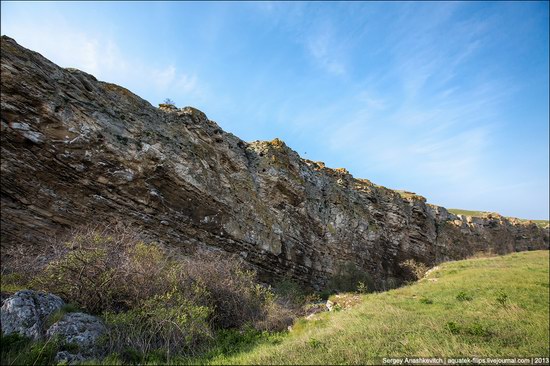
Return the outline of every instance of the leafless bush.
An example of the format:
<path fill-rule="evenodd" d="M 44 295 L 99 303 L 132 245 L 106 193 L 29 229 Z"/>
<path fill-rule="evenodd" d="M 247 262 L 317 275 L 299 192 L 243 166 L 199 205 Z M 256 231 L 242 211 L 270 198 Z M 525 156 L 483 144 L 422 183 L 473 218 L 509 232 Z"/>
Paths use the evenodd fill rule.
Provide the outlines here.
<path fill-rule="evenodd" d="M 21 289 L 31 288 L 33 286 L 32 281 L 47 265 L 56 255 L 55 250 L 55 244 L 53 247 L 49 241 L 40 246 L 35 246 L 22 244 L 18 244 L 1 248 L 1 260 L 0 264 L 1 276 L 1 284 L 2 290 L 9 293 L 17 291 Z"/>
<path fill-rule="evenodd" d="M 412 281 L 418 280 L 424 277 L 429 268 L 426 264 L 417 261 L 413 259 L 409 259 L 400 263 L 400 266 L 404 274 L 405 279 Z"/>
<path fill-rule="evenodd" d="M 1 274 L 18 273 L 33 276 L 45 267 L 50 260 L 54 257 L 53 250 L 51 243 L 48 242 L 41 246 L 36 246 L 25 244 L 17 244 L 7 247 L 2 247 L 1 252 L 2 256 L 1 267 Z"/>
<path fill-rule="evenodd" d="M 295 318 L 303 313 L 302 307 L 298 307 L 293 304 L 285 304 L 278 301 L 270 301 L 264 305 L 264 316 L 253 324 L 255 329 L 261 331 L 283 331 L 293 324 Z"/>
<path fill-rule="evenodd" d="M 273 294 L 268 290 L 257 283 L 256 274 L 238 259 L 215 253 L 208 253 L 186 259 L 183 264 L 185 270 L 181 272 L 183 276 L 204 287 L 209 295 L 207 300 L 213 311 L 212 321 L 214 326 L 220 328 L 236 328 L 241 327 L 247 323 L 255 323 L 266 317 L 266 305 L 273 301 Z"/>

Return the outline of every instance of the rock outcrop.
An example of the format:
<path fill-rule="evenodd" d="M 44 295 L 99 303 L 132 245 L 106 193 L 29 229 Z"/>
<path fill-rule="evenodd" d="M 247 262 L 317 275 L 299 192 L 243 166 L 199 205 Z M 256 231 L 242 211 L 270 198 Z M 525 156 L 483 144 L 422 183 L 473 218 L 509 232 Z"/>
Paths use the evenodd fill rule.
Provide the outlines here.
<path fill-rule="evenodd" d="M 56 337 L 60 337 L 64 343 L 72 345 L 72 349 L 59 351 L 56 355 L 55 362 L 65 361 L 73 363 L 96 357 L 101 351 L 99 345 L 100 337 L 106 333 L 106 328 L 102 321 L 98 318 L 88 314 L 78 312 L 76 313 L 67 313 L 47 330 L 46 334 L 48 338 Z"/>
<path fill-rule="evenodd" d="M 58 320 L 52 323 L 54 317 L 62 312 L 64 301 L 59 297 L 53 294 L 22 289 L 4 301 L 1 308 L 1 330 L 3 335 L 9 335 L 15 333 L 36 340 L 54 339 L 59 342 L 62 347 L 55 357 L 55 362 L 66 362 L 70 364 L 96 357 L 101 354 L 100 337 L 106 333 L 106 327 L 98 317 L 83 313 L 66 313 Z"/>
<path fill-rule="evenodd" d="M 1 308 L 1 323 L 2 333 L 6 335 L 16 333 L 36 340 L 43 339 L 46 331 L 45 323 L 49 316 L 62 308 L 65 304 L 63 300 L 56 295 L 28 290 L 24 290 L 16 293 L 4 301 Z"/>
<path fill-rule="evenodd" d="M 352 264 L 369 272 L 377 287 L 383 288 L 403 278 L 401 263 L 409 258 L 430 265 L 451 259 L 460 259 L 482 250 L 491 250 L 497 253 L 548 248 L 548 229 L 495 215 L 479 218 L 452 215 L 445 208 L 427 204 L 423 197 L 400 193 L 351 176 L 345 169 L 329 169 L 322 163 L 302 159 L 281 140 L 246 142 L 223 130 L 199 110 L 189 107 L 179 109 L 172 106 L 154 107 L 125 88 L 98 80 L 85 72 L 59 67 L 38 54 L 22 47 L 10 38 L 1 37 L 1 231 L 3 247 L 21 243 L 40 245 L 47 239 L 72 227 L 92 222 L 125 222 L 135 225 L 160 243 L 189 252 L 202 248 L 217 248 L 240 255 L 256 267 L 265 279 L 287 276 L 319 288 L 342 266 Z"/>

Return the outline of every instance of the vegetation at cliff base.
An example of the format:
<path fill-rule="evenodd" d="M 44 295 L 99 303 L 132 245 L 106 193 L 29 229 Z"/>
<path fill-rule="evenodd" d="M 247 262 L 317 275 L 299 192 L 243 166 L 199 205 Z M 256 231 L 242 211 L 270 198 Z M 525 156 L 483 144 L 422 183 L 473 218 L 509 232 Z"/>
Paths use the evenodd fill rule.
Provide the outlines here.
<path fill-rule="evenodd" d="M 90 364 L 309 364 L 380 364 L 382 357 L 549 357 L 549 251 L 520 252 L 504 256 L 480 257 L 445 263 L 431 270 L 412 261 L 401 263 L 410 273 L 410 282 L 407 286 L 383 292 L 372 292 L 370 278 L 349 267 L 333 279 L 326 307 L 318 294 L 307 293 L 292 281 L 282 281 L 274 287 L 259 285 L 254 273 L 241 261 L 214 253 L 185 257 L 173 256 L 154 243 L 144 243 L 128 225 L 107 229 L 85 228 L 77 231 L 67 239 L 55 242 L 49 254 L 43 253 L 34 260 L 27 255 L 25 261 L 12 254 L 9 262 L 20 270 L 2 275 L 2 291 L 12 292 L 22 288 L 31 288 L 59 294 L 68 304 L 46 320 L 50 325 L 68 312 L 83 311 L 98 315 L 108 328 L 101 345 L 102 352 L 93 360 L 83 362 Z M 56 341 L 36 342 L 17 336 L 2 337 L 2 364 L 15 364 L 22 360 L 30 364 L 52 364 L 56 352 L 71 345 Z M 347 289 L 350 293 L 333 293 Z"/>
<path fill-rule="evenodd" d="M 524 357 L 549 356 L 549 251 L 532 251 L 512 254 L 500 257 L 481 258 L 445 263 L 418 282 L 405 287 L 381 293 L 362 295 L 362 302 L 349 310 L 317 314 L 313 320 L 302 319 L 294 325 L 292 331 L 281 339 L 268 339 L 256 344 L 253 348 L 227 355 L 222 354 L 212 358 L 187 360 L 188 363 L 241 364 L 380 364 L 382 357 L 428 357 L 437 356 Z"/>
<path fill-rule="evenodd" d="M 227 253 L 201 251 L 189 256 L 174 255 L 154 242 L 145 243 L 140 233 L 129 225 L 92 226 L 76 229 L 65 238 L 54 239 L 50 244 L 32 255 L 26 250 L 13 248 L 2 267 L 3 272 L 1 286 L 3 296 L 25 289 L 39 290 L 60 296 L 67 304 L 37 323 L 42 335 L 67 313 L 81 311 L 98 316 L 107 328 L 93 355 L 97 357 L 107 356 L 108 363 L 119 362 L 126 364 L 153 362 L 168 363 L 176 356 L 194 356 L 205 353 L 230 339 L 238 338 L 239 345 L 271 333 L 286 330 L 302 309 L 296 295 L 291 297 L 275 293 L 271 287 L 258 283 L 255 271 L 240 259 Z M 23 358 L 30 364 L 51 364 L 55 355 L 69 345 L 65 341 L 40 343 L 24 337 L 10 335 L 2 338 L 1 364 L 18 364 Z M 35 351 L 47 348 L 48 353 Z"/>

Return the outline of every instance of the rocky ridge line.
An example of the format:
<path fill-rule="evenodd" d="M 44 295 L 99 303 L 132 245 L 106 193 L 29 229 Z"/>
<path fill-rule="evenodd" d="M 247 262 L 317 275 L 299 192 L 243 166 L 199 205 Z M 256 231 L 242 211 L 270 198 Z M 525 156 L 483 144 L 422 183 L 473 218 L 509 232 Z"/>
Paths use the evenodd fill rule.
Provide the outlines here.
<path fill-rule="evenodd" d="M 237 254 L 256 267 L 266 281 L 287 276 L 321 289 L 331 276 L 350 263 L 369 272 L 377 288 L 387 288 L 403 280 L 405 275 L 400 263 L 409 259 L 431 265 L 489 250 L 502 254 L 519 250 L 549 249 L 549 229 L 496 215 L 479 218 L 454 215 L 442 207 L 427 204 L 423 197 L 411 194 L 400 194 L 362 179 L 353 178 L 345 169 L 329 169 L 321 163 L 303 159 L 279 139 L 247 143 L 225 131 L 195 108 L 154 107 L 123 87 L 100 81 L 85 72 L 59 67 L 35 52 L 23 48 L 12 39 L 1 36 L 1 231 L 3 248 L 20 243 L 42 245 L 47 239 L 72 227 L 93 222 L 126 222 L 140 227 L 154 240 L 183 252 L 191 252 L 198 249 L 221 250 Z"/>

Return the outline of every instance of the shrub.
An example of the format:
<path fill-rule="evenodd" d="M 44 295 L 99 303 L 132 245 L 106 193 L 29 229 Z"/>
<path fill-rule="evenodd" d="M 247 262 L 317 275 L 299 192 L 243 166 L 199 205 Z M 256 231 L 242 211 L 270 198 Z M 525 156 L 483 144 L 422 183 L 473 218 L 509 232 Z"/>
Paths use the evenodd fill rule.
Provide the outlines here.
<path fill-rule="evenodd" d="M 460 327 L 456 323 L 451 321 L 447 323 L 447 328 L 450 332 L 451 334 L 455 334 L 455 335 L 460 333 Z"/>
<path fill-rule="evenodd" d="M 317 339 L 312 337 L 308 341 L 308 345 L 313 348 L 321 348 L 323 345 L 323 343 Z"/>
<path fill-rule="evenodd" d="M 307 315 L 312 307 L 318 306 L 318 303 L 322 302 L 322 294 L 313 292 L 310 288 L 306 288 L 289 278 L 285 278 L 277 283 L 273 288 L 275 297 L 268 316 L 275 320 L 285 320 L 272 329 L 282 330 L 292 324 L 292 320 L 297 317 Z M 325 300 L 330 296 L 327 292 Z"/>
<path fill-rule="evenodd" d="M 268 315 L 269 310 L 274 310 L 273 304 L 276 298 L 269 288 L 262 286 L 257 283 L 255 272 L 248 268 L 239 260 L 217 253 L 208 253 L 189 258 L 182 262 L 184 270 L 179 273 L 183 277 L 180 282 L 190 281 L 201 285 L 210 296 L 204 297 L 213 310 L 212 323 L 215 328 L 236 328 L 243 327 L 248 323 L 253 324 L 264 321 Z"/>
<path fill-rule="evenodd" d="M 173 106 L 175 106 L 175 102 L 169 98 L 166 98 L 163 102 L 163 104 Z"/>
<path fill-rule="evenodd" d="M 321 300 L 325 301 L 328 300 L 331 295 L 336 293 L 338 291 L 328 288 L 328 287 L 319 292 L 319 296 Z"/>
<path fill-rule="evenodd" d="M 422 297 L 419 301 L 423 304 L 433 304 L 433 300 L 430 299 L 425 297 Z"/>
<path fill-rule="evenodd" d="M 145 356 L 151 352 L 169 359 L 175 353 L 188 353 L 200 349 L 199 344 L 212 338 L 214 331 L 231 328 L 242 329 L 250 327 L 260 331 L 284 330 L 291 324 L 296 313 L 289 300 L 274 294 L 271 288 L 257 283 L 256 273 L 235 257 L 218 253 L 199 254 L 177 259 L 168 255 L 157 245 L 143 243 L 138 232 L 127 226 L 118 225 L 114 227 L 89 227 L 76 230 L 68 239 L 56 242 L 55 255 L 34 282 L 39 289 L 58 294 L 67 301 L 90 313 L 103 314 L 109 329 L 106 339 L 107 347 L 111 354 L 116 354 L 125 362 L 146 362 Z M 65 309 L 51 317 L 51 322 L 62 315 Z"/>
<path fill-rule="evenodd" d="M 163 295 L 156 296 L 143 302 L 142 306 L 125 312 L 117 313 L 107 312 L 104 317 L 109 328 L 109 332 L 107 337 L 109 350 L 120 354 L 123 359 L 135 362 L 139 355 L 146 355 L 152 352 L 162 352 L 167 360 L 176 352 L 189 352 L 202 341 L 212 336 L 208 322 L 211 311 L 208 307 L 197 305 L 186 299 L 181 292 L 174 290 Z"/>
<path fill-rule="evenodd" d="M 489 337 L 491 336 L 491 333 L 489 329 L 485 326 L 479 323 L 474 322 L 471 326 L 467 328 L 467 333 L 474 336 Z"/>
<path fill-rule="evenodd" d="M 55 246 L 52 247 L 49 242 L 42 246 L 35 246 L 18 244 L 1 249 L 2 259 L 0 262 L 1 268 L 0 285 L 2 292 L 13 293 L 25 289 L 32 288 L 32 279 L 36 277 L 43 269 L 51 259 L 55 257 Z"/>
<path fill-rule="evenodd" d="M 361 281 L 360 281 L 357 286 L 357 290 L 355 290 L 359 293 L 365 294 L 369 292 L 369 290 L 368 285 Z"/>
<path fill-rule="evenodd" d="M 284 278 L 275 285 L 273 289 L 274 293 L 282 299 L 290 301 L 294 303 L 300 303 L 304 301 L 309 294 L 296 282 L 288 278 Z"/>
<path fill-rule="evenodd" d="M 77 305 L 88 312 L 99 314 L 105 311 L 116 312 L 134 309 L 142 306 L 145 301 L 175 291 L 185 294 L 185 299 L 194 304 L 211 308 L 209 321 L 216 328 L 238 328 L 250 323 L 262 322 L 261 328 L 265 328 L 265 320 L 270 317 L 269 312 L 281 312 L 280 307 L 274 305 L 276 298 L 270 289 L 257 283 L 256 274 L 241 261 L 220 253 L 199 254 L 177 260 L 169 258 L 156 244 L 146 244 L 142 241 L 138 232 L 128 226 L 119 225 L 112 227 L 87 227 L 74 231 L 68 239 L 57 243 L 57 256 L 50 261 L 43 273 L 35 282 L 40 289 L 58 294 L 68 301 Z"/>
<path fill-rule="evenodd" d="M 292 324 L 297 315 L 302 313 L 300 308 L 300 310 L 295 307 L 290 307 L 287 305 L 271 300 L 273 301 L 268 301 L 264 307 L 265 311 L 264 317 L 255 321 L 253 325 L 256 330 L 263 331 L 283 331 L 288 329 Z"/>
<path fill-rule="evenodd" d="M 403 276 L 405 280 L 412 281 L 416 281 L 424 277 L 429 268 L 426 264 L 417 261 L 413 259 L 409 259 L 400 263 L 399 265 L 402 271 Z"/>
<path fill-rule="evenodd" d="M 139 235 L 128 226 L 119 225 L 114 227 L 88 227 L 79 229 L 66 241 L 58 242 L 57 256 L 50 261 L 41 276 L 37 277 L 35 283 L 40 289 L 58 294 L 67 300 L 81 307 L 86 311 L 97 314 L 107 310 L 131 309 L 152 296 L 164 293 L 169 289 L 164 277 L 169 268 L 168 262 L 158 247 L 153 244 L 146 245 L 140 240 Z"/>

